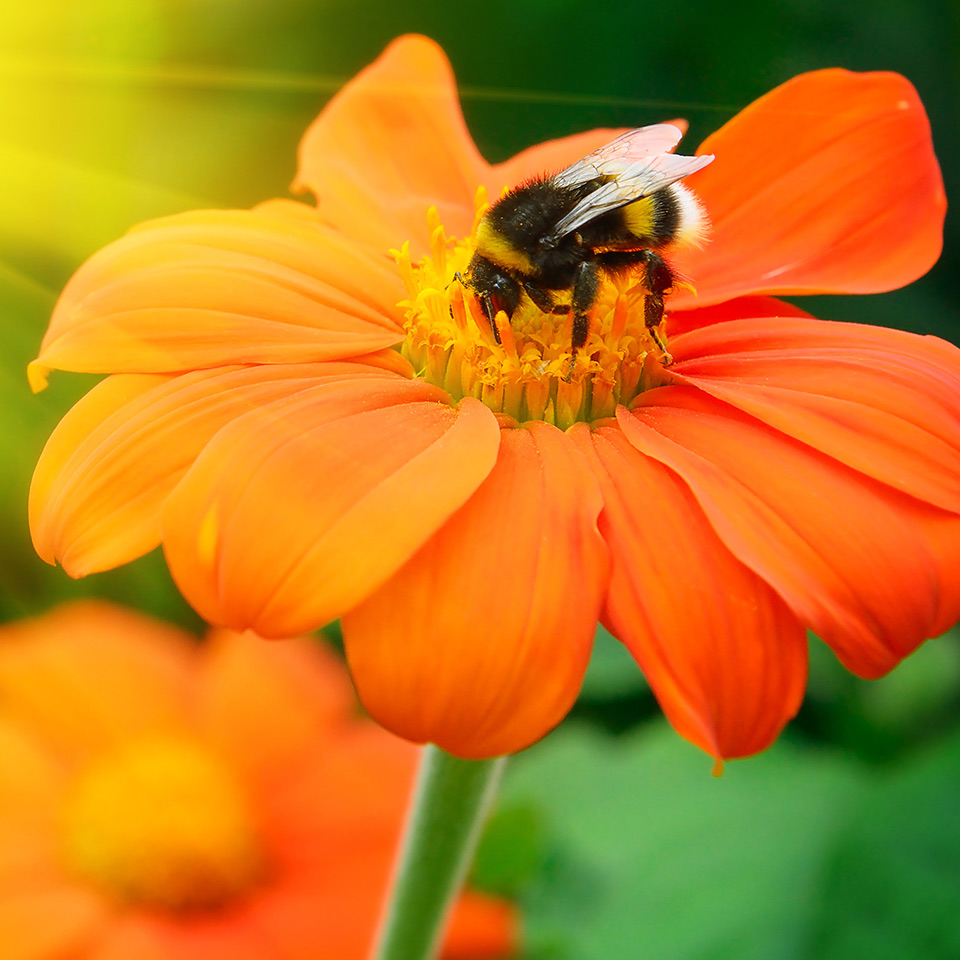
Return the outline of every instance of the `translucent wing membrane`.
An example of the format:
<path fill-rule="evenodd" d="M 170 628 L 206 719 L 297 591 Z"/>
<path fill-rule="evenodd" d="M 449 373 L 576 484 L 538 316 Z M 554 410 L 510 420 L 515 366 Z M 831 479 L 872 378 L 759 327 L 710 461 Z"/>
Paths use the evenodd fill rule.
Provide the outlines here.
<path fill-rule="evenodd" d="M 604 214 L 649 195 L 703 168 L 713 161 L 713 155 L 694 157 L 677 156 L 667 153 L 636 160 L 616 174 L 602 162 L 596 164 L 601 176 L 614 176 L 576 204 L 556 225 L 554 236 L 560 238 Z M 615 160 L 611 166 L 615 168 L 622 164 L 622 160 Z"/>
<path fill-rule="evenodd" d="M 561 187 L 571 187 L 597 178 L 619 176 L 638 160 L 671 152 L 683 136 L 682 131 L 673 124 L 663 123 L 631 130 L 610 141 L 551 178 L 554 184 Z"/>

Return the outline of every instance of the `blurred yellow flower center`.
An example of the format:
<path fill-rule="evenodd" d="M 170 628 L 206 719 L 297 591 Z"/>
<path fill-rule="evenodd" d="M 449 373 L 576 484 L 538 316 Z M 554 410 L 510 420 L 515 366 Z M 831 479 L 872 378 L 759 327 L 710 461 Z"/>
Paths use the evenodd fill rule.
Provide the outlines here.
<path fill-rule="evenodd" d="M 447 237 L 435 207 L 426 213 L 431 237 L 431 253 L 414 263 L 407 243 L 400 251 L 393 251 L 407 289 L 405 339 L 400 350 L 423 378 L 446 389 L 456 400 L 472 395 L 494 410 L 520 420 L 544 420 L 565 429 L 577 421 L 593 421 L 612 416 L 618 404 L 628 404 L 641 392 L 664 381 L 665 375 L 660 361 L 666 356 L 662 330 L 651 334 L 644 322 L 644 305 L 647 294 L 642 271 L 623 280 L 605 279 L 590 315 L 590 330 L 584 347 L 572 351 L 572 313 L 545 313 L 525 297 L 510 319 L 501 311 L 496 318 L 499 342 L 474 293 L 456 277 L 465 274 L 474 251 L 477 226 L 488 208 L 486 190 L 477 191 L 474 229 L 468 241 Z"/>
<path fill-rule="evenodd" d="M 131 746 L 94 764 L 81 778 L 66 813 L 66 855 L 72 868 L 122 902 L 173 910 L 216 907 L 247 890 L 261 875 L 263 863 L 253 818 L 242 790 L 216 756 L 191 742 L 168 738 L 135 742 Z"/>

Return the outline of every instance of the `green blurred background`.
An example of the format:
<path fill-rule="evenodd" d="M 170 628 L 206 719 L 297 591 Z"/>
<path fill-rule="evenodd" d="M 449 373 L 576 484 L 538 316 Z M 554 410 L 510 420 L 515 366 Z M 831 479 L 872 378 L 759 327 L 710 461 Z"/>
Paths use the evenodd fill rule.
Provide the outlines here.
<path fill-rule="evenodd" d="M 0 438 L 4 467 L 0 492 L 0 618 L 13 619 L 80 595 L 110 596 L 198 628 L 199 624 L 174 591 L 158 555 L 79 584 L 37 560 L 30 547 L 24 511 L 30 472 L 48 433 L 91 378 L 60 374 L 42 396 L 31 397 L 25 379 L 57 292 L 82 260 L 141 219 L 199 206 L 245 206 L 285 193 L 294 173 L 297 139 L 330 95 L 400 32 L 426 32 L 444 45 L 456 69 L 469 126 L 488 159 L 500 160 L 533 142 L 595 126 L 632 126 L 685 115 L 693 145 L 752 99 L 798 72 L 830 66 L 901 71 L 917 85 L 930 114 L 949 196 L 960 196 L 960 6 L 948 0 L 821 0 L 592 4 L 567 0 L 467 4 L 204 0 L 35 0 L 0 12 Z M 960 644 L 953 634 L 930 643 L 888 678 L 870 685 L 852 678 L 813 640 L 810 694 L 799 717 L 775 749 L 711 779 L 709 761 L 667 730 L 639 673 L 615 642 L 602 634 L 581 701 L 563 728 L 514 761 L 474 873 L 478 884 L 515 895 L 525 907 L 528 958 L 702 960 L 956 959 L 960 954 Z M 808 298 L 803 305 L 823 317 L 887 324 L 960 341 L 960 217 L 948 216 L 944 256 L 932 272 L 909 289 L 871 298 Z"/>

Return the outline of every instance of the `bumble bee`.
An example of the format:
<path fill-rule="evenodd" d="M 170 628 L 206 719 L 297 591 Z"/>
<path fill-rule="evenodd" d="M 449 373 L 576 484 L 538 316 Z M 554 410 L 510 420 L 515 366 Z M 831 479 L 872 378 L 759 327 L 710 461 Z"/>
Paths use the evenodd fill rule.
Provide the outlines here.
<path fill-rule="evenodd" d="M 525 297 L 547 314 L 573 312 L 572 354 L 585 345 L 589 329 L 588 313 L 597 298 L 602 274 L 616 275 L 643 268 L 648 295 L 645 304 L 645 324 L 662 348 L 656 331 L 664 312 L 663 298 L 674 282 L 674 273 L 660 254 L 678 245 L 701 240 L 707 220 L 695 196 L 678 181 L 711 163 L 713 156 L 685 157 L 670 153 L 683 135 L 673 124 L 658 124 L 628 131 L 554 176 L 536 178 L 510 190 L 489 207 L 477 227 L 475 252 L 464 275 L 456 278 L 474 292 L 499 343 L 495 317 L 501 309 L 510 319 Z"/>

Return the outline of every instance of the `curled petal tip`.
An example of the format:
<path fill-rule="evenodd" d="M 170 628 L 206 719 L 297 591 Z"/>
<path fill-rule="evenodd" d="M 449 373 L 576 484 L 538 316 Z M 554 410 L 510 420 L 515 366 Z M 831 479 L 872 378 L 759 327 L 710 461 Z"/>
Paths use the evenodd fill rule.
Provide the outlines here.
<path fill-rule="evenodd" d="M 32 361 L 27 368 L 27 377 L 32 393 L 37 394 L 45 390 L 48 386 L 49 375 L 52 368 L 46 366 L 37 361 Z"/>
<path fill-rule="evenodd" d="M 924 274 L 940 256 L 945 194 L 926 115 L 913 85 L 897 74 L 823 70 L 797 76 L 749 105 L 703 143 L 699 150 L 719 158 L 690 183 L 713 223 L 709 249 L 685 252 L 676 265 L 682 273 L 695 278 L 703 300 L 711 304 L 749 293 L 873 293 L 896 289 Z"/>

